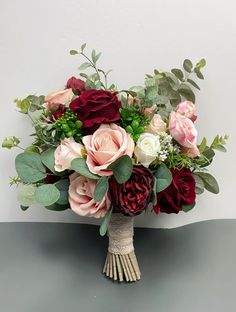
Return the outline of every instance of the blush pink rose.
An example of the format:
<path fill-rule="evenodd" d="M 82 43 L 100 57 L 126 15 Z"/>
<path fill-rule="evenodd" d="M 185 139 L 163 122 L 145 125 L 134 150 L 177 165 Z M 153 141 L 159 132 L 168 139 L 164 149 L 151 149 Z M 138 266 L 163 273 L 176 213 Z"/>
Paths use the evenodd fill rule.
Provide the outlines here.
<path fill-rule="evenodd" d="M 82 158 L 84 147 L 82 144 L 78 143 L 71 137 L 72 138 L 67 138 L 62 141 L 61 142 L 61 143 L 56 149 L 54 153 L 55 162 L 55 166 L 54 167 L 56 172 L 61 172 L 67 169 L 70 169 L 71 165 L 71 161 L 76 158 Z"/>
<path fill-rule="evenodd" d="M 70 180 L 70 184 L 68 194 L 69 192 L 69 202 L 72 210 L 76 213 L 82 216 L 85 216 L 99 218 L 104 217 L 110 208 L 110 201 L 108 198 L 107 193 L 101 201 L 95 202 L 93 198 L 94 191 L 98 180 L 92 180 L 85 177 L 77 173 L 73 173 L 69 178 Z"/>
<path fill-rule="evenodd" d="M 176 112 L 187 117 L 193 121 L 194 122 L 197 118 L 197 116 L 195 114 L 196 108 L 194 104 L 190 101 L 184 101 L 180 103 L 179 103 L 176 109 Z"/>
<path fill-rule="evenodd" d="M 58 110 L 61 106 L 66 104 L 67 102 L 71 102 L 72 99 L 74 95 L 72 88 L 57 92 L 48 94 L 45 98 L 45 102 L 43 105 L 43 107 L 47 109 L 48 111 L 52 113 Z"/>
<path fill-rule="evenodd" d="M 112 175 L 112 170 L 106 168 L 109 166 L 109 165 L 119 158 L 124 155 L 132 156 L 134 149 L 134 143 L 132 139 L 128 133 L 124 129 L 113 123 L 109 124 L 103 124 L 91 135 L 83 137 L 83 142 L 85 146 L 87 153 L 87 164 L 90 171 L 95 174 L 102 176 L 108 176 Z"/>
<path fill-rule="evenodd" d="M 196 146 L 192 148 L 182 147 L 181 149 L 182 153 L 191 158 L 194 158 L 200 155 L 200 152 L 197 146 Z"/>
<path fill-rule="evenodd" d="M 155 135 L 159 135 L 161 132 L 165 132 L 166 130 L 166 123 L 164 122 L 159 114 L 154 114 L 154 115 L 151 120 L 149 124 L 145 129 L 145 132 L 151 133 Z"/>
<path fill-rule="evenodd" d="M 180 114 L 172 111 L 170 114 L 169 121 L 169 130 L 172 137 L 181 145 L 188 148 L 195 148 L 197 143 L 197 131 L 192 121 L 188 118 L 183 115 Z"/>

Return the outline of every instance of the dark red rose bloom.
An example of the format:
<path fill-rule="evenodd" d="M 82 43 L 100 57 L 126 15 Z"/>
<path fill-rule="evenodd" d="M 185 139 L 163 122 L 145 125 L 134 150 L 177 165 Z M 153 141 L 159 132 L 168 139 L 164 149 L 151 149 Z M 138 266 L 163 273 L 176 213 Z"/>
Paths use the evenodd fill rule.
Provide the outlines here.
<path fill-rule="evenodd" d="M 85 89 L 85 83 L 84 81 L 73 76 L 67 81 L 66 88 L 69 89 L 67 88 L 72 88 L 74 93 L 80 95 Z"/>
<path fill-rule="evenodd" d="M 57 111 L 53 113 L 51 117 L 51 121 L 54 122 L 58 119 L 62 117 L 62 116 L 66 111 L 66 107 L 63 105 L 61 105 Z"/>
<path fill-rule="evenodd" d="M 152 172 L 148 169 L 144 167 L 140 166 L 134 166 L 132 174 L 128 181 L 122 184 L 117 183 L 114 177 L 111 178 L 109 182 L 109 191 L 114 211 L 115 212 L 120 212 L 125 215 L 132 216 L 138 215 L 147 208 L 148 203 L 149 203 L 154 183 Z"/>
<path fill-rule="evenodd" d="M 83 128 L 85 132 L 90 133 L 94 131 L 103 123 L 108 123 L 115 122 L 120 120 L 119 108 L 121 107 L 121 103 L 118 99 L 116 94 L 108 91 L 102 90 L 98 90 L 90 89 L 92 90 L 87 90 L 83 92 L 80 96 L 72 101 L 70 105 L 70 108 L 73 113 L 77 114 L 78 119 L 83 122 Z"/>
<path fill-rule="evenodd" d="M 47 167 L 46 170 L 46 176 L 44 180 L 44 183 L 47 184 L 52 184 L 60 180 L 61 178 L 60 176 L 54 175 Z"/>
<path fill-rule="evenodd" d="M 182 210 L 182 206 L 186 205 L 190 205 L 194 203 L 196 198 L 195 187 L 195 180 L 191 172 L 188 168 L 184 168 L 180 169 L 171 169 L 173 179 L 171 185 L 161 192 L 157 193 L 157 205 L 153 207 L 156 213 L 160 212 L 171 213 L 177 213 Z"/>

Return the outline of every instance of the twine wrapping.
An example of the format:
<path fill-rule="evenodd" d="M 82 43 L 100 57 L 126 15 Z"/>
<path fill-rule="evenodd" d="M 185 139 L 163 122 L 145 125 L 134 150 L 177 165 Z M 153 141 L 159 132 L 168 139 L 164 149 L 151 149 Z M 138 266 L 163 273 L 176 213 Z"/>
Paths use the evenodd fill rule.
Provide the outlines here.
<path fill-rule="evenodd" d="M 108 277 L 116 281 L 117 280 L 121 282 L 125 280 L 127 282 L 133 282 L 139 280 L 141 275 L 135 253 L 134 254 L 133 237 L 134 233 L 133 226 L 133 217 L 127 217 L 119 213 L 113 213 L 108 228 L 109 245 L 106 260 L 104 265 L 103 272 Z"/>

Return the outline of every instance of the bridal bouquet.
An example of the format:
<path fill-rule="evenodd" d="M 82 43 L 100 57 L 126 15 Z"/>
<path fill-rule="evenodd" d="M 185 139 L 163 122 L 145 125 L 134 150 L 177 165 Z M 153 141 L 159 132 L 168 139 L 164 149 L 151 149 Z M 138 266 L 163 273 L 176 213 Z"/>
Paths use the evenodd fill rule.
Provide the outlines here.
<path fill-rule="evenodd" d="M 219 188 L 216 180 L 206 169 L 212 162 L 215 155 L 215 150 L 226 151 L 225 147 L 227 136 L 216 136 L 212 143 L 208 143 L 204 136 L 198 145 L 198 134 L 195 126 L 196 114 L 194 88 L 200 89 L 194 78 L 204 79 L 201 69 L 205 66 L 205 60 L 201 59 L 195 66 L 187 58 L 183 63 L 183 69 L 174 68 L 169 72 L 155 69 L 153 74 L 147 75 L 143 86 L 135 86 L 125 90 L 119 90 L 115 84 L 108 84 L 108 75 L 110 71 L 105 71 L 96 65 L 101 54 L 93 50 L 90 57 L 85 52 L 86 44 L 82 44 L 80 51 L 71 50 L 70 54 L 84 57 L 85 61 L 79 68 L 81 78 L 71 77 L 60 91 L 51 93 L 45 96 L 30 95 L 23 99 L 16 99 L 15 103 L 20 112 L 26 115 L 32 123 L 34 131 L 31 135 L 34 140 L 31 146 L 23 148 L 19 138 L 15 136 L 9 137 L 3 141 L 2 146 L 9 149 L 17 147 L 23 151 L 15 157 L 16 176 L 11 178 L 10 184 L 19 184 L 17 195 L 22 210 L 26 210 L 30 205 L 39 204 L 50 210 L 59 211 L 70 209 L 82 216 L 101 218 L 100 234 L 105 235 L 108 228 L 109 244 L 108 252 L 103 271 L 110 278 L 120 281 L 135 281 L 140 279 L 140 272 L 134 251 L 133 240 L 133 217 L 150 209 L 155 217 L 162 213 L 189 212 L 196 205 L 196 194 L 202 194 L 205 189 L 213 193 L 219 193 Z"/>

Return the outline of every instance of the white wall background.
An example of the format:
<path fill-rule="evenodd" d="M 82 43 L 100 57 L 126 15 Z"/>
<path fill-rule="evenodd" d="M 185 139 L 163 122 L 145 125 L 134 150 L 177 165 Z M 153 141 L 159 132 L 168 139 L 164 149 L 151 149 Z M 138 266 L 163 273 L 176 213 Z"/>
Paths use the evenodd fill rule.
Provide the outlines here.
<path fill-rule="evenodd" d="M 31 93 L 44 94 L 62 89 L 68 77 L 77 75 L 78 59 L 69 55 L 68 51 L 73 48 L 79 48 L 82 43 L 87 42 L 88 46 L 103 52 L 102 64 L 105 69 L 113 68 L 112 80 L 122 88 L 142 83 L 145 73 L 151 73 L 153 68 L 167 69 L 181 65 L 183 60 L 187 57 L 197 62 L 202 56 L 208 60 L 205 72 L 205 81 L 201 82 L 202 91 L 197 95 L 198 122 L 199 138 L 206 136 L 211 140 L 217 133 L 230 135 L 227 154 L 219 154 L 211 168 L 211 172 L 217 177 L 222 191 L 218 196 L 206 192 L 199 197 L 197 207 L 187 214 L 171 215 L 144 215 L 137 218 L 137 225 L 155 227 L 172 227 L 207 219 L 236 217 L 235 193 L 236 161 L 236 102 L 235 98 L 236 82 L 236 0 L 221 1 L 213 0 L 102 0 L 98 1 L 94 0 L 0 0 L 0 110 L 0 137 L 16 135 L 24 139 L 26 145 L 29 141 L 28 134 L 32 131 L 24 116 L 17 113 L 13 103 L 14 98 L 23 97 Z M 0 221 L 36 221 L 89 222 L 94 220 L 83 219 L 69 211 L 65 212 L 51 212 L 39 207 L 34 207 L 23 213 L 18 207 L 15 188 L 8 186 L 9 176 L 14 176 L 14 152 L 0 149 L 0 176 L 1 180 L 0 197 L 1 201 L 0 212 Z"/>

